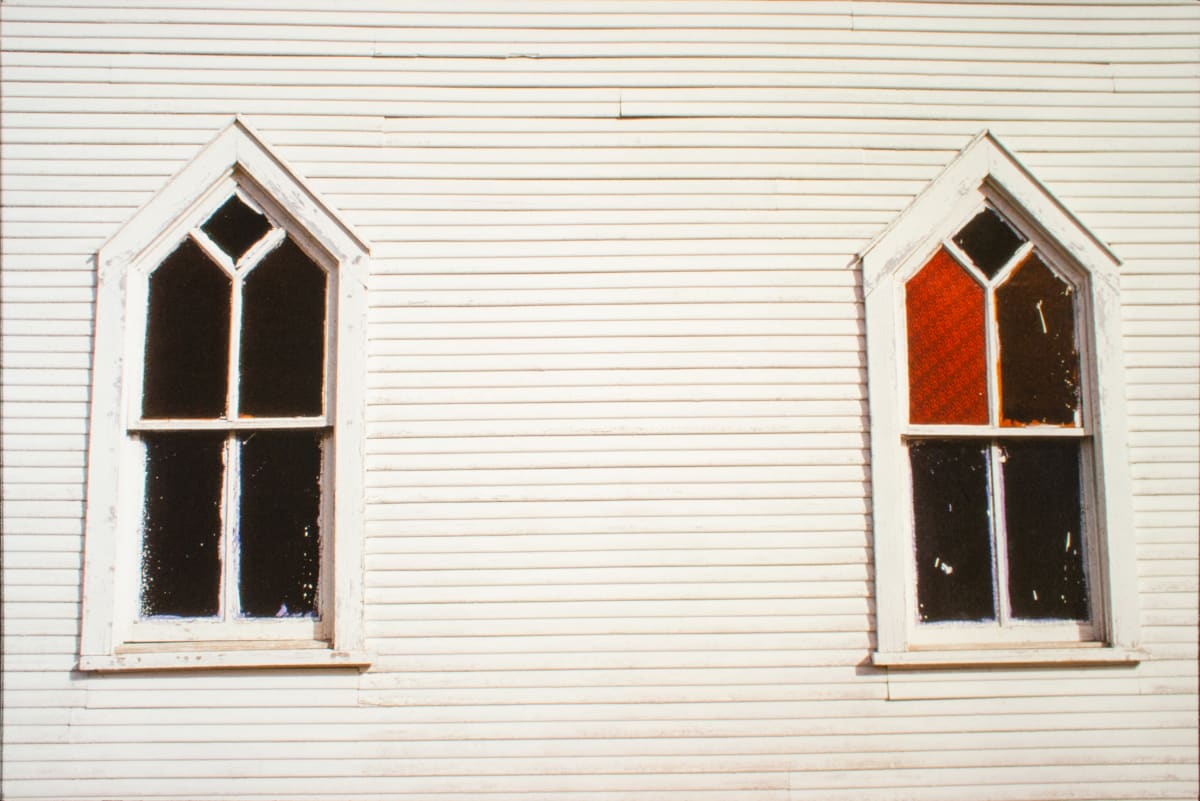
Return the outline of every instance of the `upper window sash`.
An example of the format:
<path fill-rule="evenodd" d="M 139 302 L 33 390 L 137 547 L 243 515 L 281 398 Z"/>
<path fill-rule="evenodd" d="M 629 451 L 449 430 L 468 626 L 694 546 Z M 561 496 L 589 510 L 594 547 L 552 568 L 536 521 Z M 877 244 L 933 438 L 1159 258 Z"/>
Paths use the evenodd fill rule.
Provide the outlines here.
<path fill-rule="evenodd" d="M 126 299 L 127 338 L 124 351 L 126 399 L 125 426 L 128 431 L 213 428 L 246 429 L 269 427 L 333 427 L 335 418 L 337 333 L 339 276 L 331 256 L 306 233 L 289 223 L 278 205 L 251 184 L 244 184 L 230 174 L 192 206 L 178 230 L 186 231 L 182 237 L 158 239 L 138 262 L 138 267 L 131 271 Z M 206 417 L 161 417 L 144 415 L 144 381 L 151 277 L 173 253 L 186 243 L 193 243 L 230 279 L 229 351 L 226 364 L 226 407 L 223 414 Z M 269 256 L 281 247 L 286 238 L 321 270 L 325 276 L 324 335 L 321 376 L 322 413 L 299 416 L 247 416 L 240 414 L 240 379 L 243 324 L 243 292 L 247 281 Z M 235 197 L 263 214 L 273 228 L 235 261 L 201 229 L 229 197 Z"/>
<path fill-rule="evenodd" d="M 952 239 L 955 229 L 951 229 L 919 258 L 910 258 L 895 277 L 901 310 L 895 331 L 896 345 L 900 355 L 898 381 L 904 389 L 900 395 L 904 436 L 1077 436 L 1091 434 L 1092 374 L 1088 367 L 1092 357 L 1091 328 L 1085 324 L 1091 309 L 1088 299 L 1088 281 L 1057 254 L 1052 243 L 1036 231 L 1020 231 L 1026 239 L 1005 262 L 988 277 L 975 268 L 972 260 Z M 983 302 L 983 368 L 985 377 L 987 421 L 975 424 L 958 423 L 912 422 L 909 330 L 905 322 L 911 300 L 908 291 L 911 281 L 937 257 L 939 249 L 950 255 L 959 268 L 981 291 Z M 1071 330 L 1078 372 L 1076 379 L 1079 405 L 1071 422 L 1006 422 L 1002 402 L 1001 322 L 998 316 L 997 295 L 1008 286 L 1016 271 L 1025 267 L 1031 258 L 1035 258 L 1066 286 L 1073 303 Z M 995 207 L 1003 217 L 1016 213 L 1003 200 L 985 194 L 964 218 L 969 221 L 986 208 Z"/>

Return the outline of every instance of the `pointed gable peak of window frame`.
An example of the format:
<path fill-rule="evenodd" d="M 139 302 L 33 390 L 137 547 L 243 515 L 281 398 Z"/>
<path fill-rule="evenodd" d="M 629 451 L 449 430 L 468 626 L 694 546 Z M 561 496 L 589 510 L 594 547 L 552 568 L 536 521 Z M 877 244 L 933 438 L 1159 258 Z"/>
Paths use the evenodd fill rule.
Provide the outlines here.
<path fill-rule="evenodd" d="M 1001 203 L 1018 218 L 1010 221 L 1027 234 L 1036 234 L 1089 274 L 1113 286 L 1117 285 L 1120 260 L 1106 244 L 1074 215 L 994 134 L 985 129 L 975 136 L 955 157 L 880 234 L 859 252 L 857 259 L 863 270 L 864 294 L 870 294 L 880 283 L 881 279 L 902 269 L 916 253 L 927 249 L 931 240 L 939 240 L 955 233 L 948 227 L 957 225 L 965 208 L 974 209 L 984 198 Z"/>
<path fill-rule="evenodd" d="M 205 211 L 215 211 L 225 199 L 211 197 L 212 192 L 228 179 L 240 187 L 253 188 L 259 194 L 272 200 L 289 223 L 326 251 L 333 260 L 344 265 L 362 262 L 369 256 L 370 246 L 279 156 L 270 148 L 244 118 L 238 115 L 206 145 L 145 205 L 100 248 L 96 261 L 101 272 L 139 260 L 145 252 L 166 236 L 170 236 L 202 205 Z"/>

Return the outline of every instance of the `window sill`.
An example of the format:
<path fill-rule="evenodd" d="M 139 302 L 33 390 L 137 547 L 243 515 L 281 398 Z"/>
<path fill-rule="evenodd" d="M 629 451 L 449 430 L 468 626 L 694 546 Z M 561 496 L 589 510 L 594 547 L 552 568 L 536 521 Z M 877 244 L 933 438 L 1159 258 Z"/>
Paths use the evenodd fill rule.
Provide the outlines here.
<path fill-rule="evenodd" d="M 1137 665 L 1145 655 L 1138 649 L 1103 646 L 1095 644 L 1082 644 L 1075 646 L 1012 648 L 914 650 L 902 652 L 873 652 L 872 657 L 873 666 L 894 669 L 929 669 L 971 667 L 989 667 Z"/>
<path fill-rule="evenodd" d="M 220 644 L 199 644 L 181 645 L 173 650 L 132 650 L 110 655 L 85 655 L 80 657 L 78 669 L 84 672 L 113 672 L 136 671 L 268 668 L 300 668 L 307 669 L 356 668 L 361 671 L 371 666 L 369 656 L 363 652 L 334 651 L 327 648 L 283 648 L 231 649 Z"/>

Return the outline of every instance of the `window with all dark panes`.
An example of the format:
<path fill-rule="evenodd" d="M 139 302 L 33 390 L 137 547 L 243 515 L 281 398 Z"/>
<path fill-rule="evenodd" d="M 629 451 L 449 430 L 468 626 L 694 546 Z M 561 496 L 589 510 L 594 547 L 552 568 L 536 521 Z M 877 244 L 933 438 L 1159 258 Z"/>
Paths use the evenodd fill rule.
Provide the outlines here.
<path fill-rule="evenodd" d="M 909 419 L 905 436 L 911 473 L 917 618 L 924 624 L 956 622 L 1006 626 L 1043 621 L 1087 621 L 1090 616 L 1083 515 L 1084 469 L 1091 436 L 1082 400 L 1076 287 L 1032 242 L 990 205 L 947 239 L 905 285 Z"/>
<path fill-rule="evenodd" d="M 322 530 L 327 508 L 325 466 L 332 433 L 326 397 L 330 276 L 290 235 L 236 191 L 186 237 L 149 275 L 140 415 L 131 428 L 144 448 L 145 471 L 139 615 L 144 620 L 175 618 L 221 621 L 320 617 Z"/>

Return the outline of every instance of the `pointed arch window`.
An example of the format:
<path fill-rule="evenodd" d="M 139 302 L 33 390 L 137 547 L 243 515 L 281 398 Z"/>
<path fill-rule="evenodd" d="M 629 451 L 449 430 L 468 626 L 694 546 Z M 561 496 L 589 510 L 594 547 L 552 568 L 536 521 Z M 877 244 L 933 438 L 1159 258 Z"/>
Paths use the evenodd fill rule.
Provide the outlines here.
<path fill-rule="evenodd" d="M 144 484 L 139 604 L 139 622 L 178 618 L 217 622 L 260 619 L 319 619 L 322 605 L 322 549 L 328 544 L 330 502 L 324 456 L 331 448 L 333 427 L 325 409 L 331 286 L 334 277 L 237 189 L 209 219 L 192 231 L 148 274 L 140 401 L 128 428 L 142 449 Z"/>
<path fill-rule="evenodd" d="M 362 276 L 367 250 L 239 120 L 227 129 L 101 251 L 99 285 L 81 668 L 98 670 L 203 666 L 356 664 L 361 658 L 361 552 Z"/>
<path fill-rule="evenodd" d="M 1086 558 L 1093 554 L 1084 542 L 1081 471 L 1092 438 L 1081 397 L 1075 283 L 1046 264 L 1046 256 L 990 206 L 985 206 L 904 283 L 908 419 L 905 436 L 911 485 L 917 616 L 920 622 L 975 621 L 1003 626 L 1023 621 L 1072 621 L 1090 637 L 1090 613 Z"/>
<path fill-rule="evenodd" d="M 1116 272 L 1117 260 L 988 133 L 977 138 L 862 256 L 866 293 L 878 632 L 877 664 L 898 667 L 1000 662 L 1129 661 L 1135 658 L 1136 631 Z"/>

